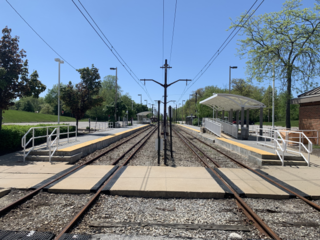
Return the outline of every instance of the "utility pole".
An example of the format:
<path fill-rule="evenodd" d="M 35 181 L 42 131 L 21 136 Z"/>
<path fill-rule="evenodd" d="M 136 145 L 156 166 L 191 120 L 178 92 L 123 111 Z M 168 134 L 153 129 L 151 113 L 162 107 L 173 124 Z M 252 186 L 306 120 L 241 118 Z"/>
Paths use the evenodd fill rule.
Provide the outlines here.
<path fill-rule="evenodd" d="M 153 114 L 153 105 L 155 104 L 151 104 L 152 106 L 152 119 L 154 115 Z"/>
<path fill-rule="evenodd" d="M 177 103 L 176 105 L 176 124 L 177 122 Z"/>
<path fill-rule="evenodd" d="M 152 81 L 158 84 L 164 88 L 164 162 L 165 166 L 167 164 L 167 160 L 166 151 L 167 151 L 166 146 L 167 137 L 166 137 L 167 113 L 166 109 L 167 105 L 167 88 L 174 84 L 175 83 L 181 81 L 186 81 L 186 85 L 188 81 L 192 81 L 189 79 L 180 79 L 169 84 L 167 84 L 167 69 L 173 67 L 170 67 L 167 63 L 167 59 L 165 59 L 165 64 L 161 67 L 159 68 L 165 69 L 164 85 L 152 79 L 141 79 L 141 81 L 148 81 Z"/>

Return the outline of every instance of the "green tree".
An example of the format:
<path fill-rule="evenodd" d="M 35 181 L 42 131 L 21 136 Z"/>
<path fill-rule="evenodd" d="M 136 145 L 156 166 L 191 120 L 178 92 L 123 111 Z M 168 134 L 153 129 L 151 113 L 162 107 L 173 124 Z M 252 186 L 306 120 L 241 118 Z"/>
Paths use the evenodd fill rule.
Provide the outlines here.
<path fill-rule="evenodd" d="M 40 113 L 43 114 L 53 114 L 53 108 L 50 104 L 46 103 L 45 103 L 41 105 L 41 109 Z"/>
<path fill-rule="evenodd" d="M 83 117 L 88 110 L 103 103 L 103 98 L 98 95 L 99 91 L 101 87 L 100 75 L 97 68 L 96 68 L 92 64 L 92 68 L 88 68 L 76 69 L 80 74 L 81 82 L 73 86 L 71 80 L 68 85 L 61 88 L 61 99 L 70 110 L 73 114 L 76 119 L 76 124 L 78 129 L 78 121 L 83 118 Z"/>
<path fill-rule="evenodd" d="M 320 60 L 319 56 L 320 50 L 320 35 L 319 37 L 320 15 L 319 13 L 320 7 L 319 3 L 315 3 L 314 11 L 307 8 L 301 9 L 301 0 L 287 0 L 283 5 L 283 9 L 279 12 L 274 12 L 252 17 L 248 19 L 251 14 L 247 16 L 242 15 L 234 22 L 232 22 L 231 28 L 239 27 L 247 38 L 240 40 L 240 47 L 238 50 L 240 57 L 247 57 L 247 71 L 252 79 L 259 81 L 269 78 L 274 66 L 276 75 L 276 79 L 280 79 L 286 88 L 286 127 L 291 129 L 290 116 L 290 98 L 292 94 L 292 89 L 294 89 L 294 83 L 301 84 L 306 88 L 314 85 L 315 83 L 313 79 L 320 74 Z M 248 23 L 244 24 L 239 20 L 242 19 Z M 296 89 L 303 89 L 303 87 L 296 87 Z"/>
<path fill-rule="evenodd" d="M 39 76 L 36 70 L 33 72 L 29 78 L 28 75 L 28 60 L 22 61 L 26 56 L 24 49 L 19 50 L 19 37 L 11 37 L 11 29 L 5 27 L 2 31 L 3 36 L 0 41 L 0 68 L 3 70 L 0 70 L 0 130 L 1 132 L 2 120 L 2 115 L 3 111 L 14 105 L 13 99 L 20 98 L 26 96 L 32 96 L 38 98 L 40 93 L 44 91 L 47 88 L 38 80 Z"/>

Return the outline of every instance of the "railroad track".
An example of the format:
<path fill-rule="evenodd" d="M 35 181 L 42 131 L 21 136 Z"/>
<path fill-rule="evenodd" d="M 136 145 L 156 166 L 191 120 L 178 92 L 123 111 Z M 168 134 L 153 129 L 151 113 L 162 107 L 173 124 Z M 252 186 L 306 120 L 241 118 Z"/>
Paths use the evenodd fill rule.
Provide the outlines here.
<path fill-rule="evenodd" d="M 253 222 L 255 226 L 259 231 L 262 235 L 270 237 L 270 238 L 280 240 L 280 237 L 261 219 L 243 200 L 232 187 L 231 188 L 220 175 L 207 163 L 207 159 L 216 165 L 216 167 L 220 167 L 218 163 L 217 163 L 209 156 L 200 149 L 197 147 L 189 140 L 174 129 L 173 130 L 177 136 L 179 136 L 182 141 L 197 157 L 199 160 L 204 166 L 205 167 L 210 169 L 215 175 L 218 178 L 223 182 L 234 195 L 236 199 L 236 203 L 238 206 L 247 217 L 249 220 Z M 203 157 L 198 153 L 200 152 L 204 157 Z"/>
<path fill-rule="evenodd" d="M 188 135 L 203 145 L 223 155 L 228 159 L 239 166 L 239 167 L 247 169 L 261 177 L 274 185 L 278 186 L 281 189 L 292 194 L 306 203 L 316 210 L 320 212 L 320 206 L 306 198 L 302 196 L 298 193 L 275 181 L 267 176 L 237 160 L 225 153 L 205 142 L 185 131 L 180 128 L 178 129 Z M 193 143 L 186 137 L 179 133 L 175 132 L 189 148 L 203 163 L 206 167 L 210 167 L 214 171 L 204 159 L 208 160 L 214 164 L 217 169 L 221 167 L 217 161 L 211 157 L 204 151 L 198 147 Z M 272 230 L 263 222 L 261 226 L 260 221 L 254 222 L 260 231 L 263 229 L 265 233 L 267 233 L 269 237 L 276 239 L 280 239 L 279 238 L 273 231 L 269 233 L 268 229 Z M 252 211 L 253 215 L 254 221 L 259 216 Z M 242 205 L 241 202 L 236 203 L 243 208 L 246 208 L 246 206 Z M 215 172 L 216 175 L 227 184 L 216 171 Z M 235 194 L 237 201 L 241 199 L 239 195 Z M 229 189 L 233 189 L 229 186 L 228 187 Z M 236 192 L 233 190 L 234 194 Z M 263 233 L 263 231 L 260 232 Z"/>
<path fill-rule="evenodd" d="M 88 165 L 112 151 L 114 150 L 145 132 L 148 132 L 144 136 L 135 143 L 128 149 L 123 152 L 117 159 L 113 161 L 111 165 L 115 165 L 119 166 L 115 172 L 106 180 L 98 190 L 90 199 L 72 219 L 62 230 L 58 235 L 56 235 L 55 239 L 60 239 L 64 233 L 66 233 L 74 224 L 96 200 L 100 194 L 102 189 L 106 186 L 123 166 L 127 165 L 136 153 L 141 149 L 151 136 L 157 129 L 154 127 L 150 127 L 136 133 L 123 141 L 109 148 L 96 156 L 89 159 L 67 172 L 53 180 L 37 188 L 36 190 L 32 191 L 14 202 L 1 209 L 0 210 L 0 217 L 4 215 L 33 197 L 46 187 L 53 183 L 60 180 L 76 171 L 83 166 Z M 127 157 L 127 153 L 129 156 Z"/>

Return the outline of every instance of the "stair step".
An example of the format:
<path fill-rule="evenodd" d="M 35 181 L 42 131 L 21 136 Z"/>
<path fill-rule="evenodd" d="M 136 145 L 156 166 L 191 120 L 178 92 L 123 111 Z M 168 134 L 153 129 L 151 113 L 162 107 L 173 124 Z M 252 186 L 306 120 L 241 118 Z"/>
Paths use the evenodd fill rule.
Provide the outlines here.
<path fill-rule="evenodd" d="M 297 160 L 299 161 L 293 160 L 285 160 L 284 163 L 285 166 L 289 165 L 300 166 L 307 166 L 307 163 L 304 161 Z M 267 160 L 267 161 L 263 159 L 262 161 L 262 165 L 264 166 L 269 165 L 277 165 L 281 166 L 282 164 L 283 163 L 279 160 Z"/>
<path fill-rule="evenodd" d="M 77 161 L 81 158 L 82 154 L 83 153 L 77 153 L 77 154 L 70 156 L 52 156 L 51 159 L 52 162 L 64 162 L 73 163 Z M 26 158 L 27 161 L 49 161 L 49 157 L 47 154 L 46 156 L 42 155 L 28 155 Z"/>

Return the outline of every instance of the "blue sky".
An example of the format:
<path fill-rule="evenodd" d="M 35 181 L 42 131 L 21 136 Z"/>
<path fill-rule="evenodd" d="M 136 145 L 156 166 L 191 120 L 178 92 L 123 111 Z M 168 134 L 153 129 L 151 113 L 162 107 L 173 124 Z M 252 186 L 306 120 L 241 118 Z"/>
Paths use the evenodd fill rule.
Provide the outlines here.
<path fill-rule="evenodd" d="M 12 5 L 39 34 L 66 60 L 77 69 L 90 66 L 94 64 L 99 70 L 101 77 L 115 73 L 108 68 L 113 67 L 118 67 L 118 81 L 124 93 L 128 93 L 136 102 L 140 102 L 139 94 L 143 94 L 143 101 L 159 100 L 163 95 L 163 88 L 153 82 L 146 82 L 146 88 L 151 98 L 151 100 L 143 90 L 131 77 L 112 54 L 80 13 L 71 0 L 28 0 L 8 0 Z M 112 44 L 139 79 L 148 78 L 163 82 L 163 72 L 160 68 L 163 63 L 162 32 L 163 24 L 163 0 L 157 0 L 119 0 L 115 1 L 99 0 L 81 0 L 83 4 Z M 193 79 L 216 51 L 229 34 L 230 18 L 234 19 L 251 7 L 255 0 L 231 0 L 227 1 L 209 0 L 178 0 L 173 46 L 168 82 L 172 82 L 178 79 Z M 1 13 L 0 17 L 1 29 L 7 26 L 12 29 L 12 35 L 20 37 L 20 47 L 27 51 L 27 58 L 29 62 L 29 73 L 37 69 L 41 81 L 50 89 L 58 80 L 58 66 L 54 60 L 57 56 L 23 21 L 6 2 L 2 0 L 0 4 Z M 205 73 L 180 100 L 188 99 L 189 94 L 196 89 L 210 85 L 215 85 L 223 87 L 228 85 L 230 64 L 239 67 L 232 71 L 232 77 L 239 78 L 246 78 L 245 71 L 245 61 L 236 56 L 237 41 L 240 37 L 236 36 L 233 40 Z M 170 60 L 170 53 L 175 5 L 176 0 L 164 0 L 164 58 Z M 61 66 L 61 82 L 66 83 L 70 81 L 76 83 L 80 81 L 79 73 L 66 63 Z M 257 14 L 280 11 L 284 0 L 265 0 L 256 13 Z M 181 82 L 171 86 L 168 91 L 168 100 L 178 100 L 185 87 L 185 83 Z M 313 8 L 315 0 L 303 0 L 303 6 Z M 269 85 L 268 81 L 262 85 Z M 79 1 L 74 0 L 80 6 Z M 259 0 L 257 5 L 263 0 Z"/>

